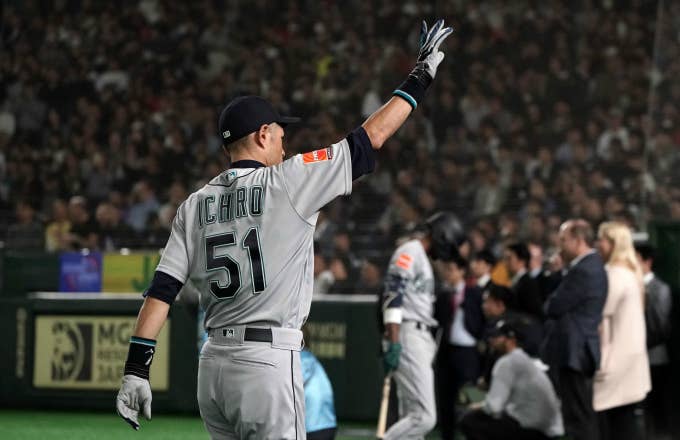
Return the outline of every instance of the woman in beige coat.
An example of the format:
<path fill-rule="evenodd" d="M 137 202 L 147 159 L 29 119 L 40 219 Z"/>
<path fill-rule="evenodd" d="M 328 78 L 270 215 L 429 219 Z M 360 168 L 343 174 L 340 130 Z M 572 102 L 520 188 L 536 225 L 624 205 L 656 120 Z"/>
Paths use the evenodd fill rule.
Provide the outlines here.
<path fill-rule="evenodd" d="M 606 222 L 600 226 L 598 233 L 597 248 L 605 261 L 609 284 L 607 297 L 600 329 L 601 351 L 602 355 L 600 367 L 594 378 L 593 403 L 594 409 L 598 412 L 601 440 L 615 439 L 619 440 L 644 438 L 634 413 L 635 404 L 643 400 L 651 388 L 651 384 L 646 345 L 646 337 L 644 315 L 644 291 L 641 267 L 636 258 L 630 229 L 622 223 Z"/>

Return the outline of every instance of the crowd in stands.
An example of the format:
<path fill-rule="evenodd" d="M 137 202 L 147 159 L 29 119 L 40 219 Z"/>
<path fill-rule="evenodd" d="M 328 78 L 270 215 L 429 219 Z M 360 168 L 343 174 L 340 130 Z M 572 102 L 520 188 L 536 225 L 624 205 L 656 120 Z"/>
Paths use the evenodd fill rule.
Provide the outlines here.
<path fill-rule="evenodd" d="M 119 4 L 70 0 L 60 2 L 8 1 L 2 11 L 0 74 L 0 223 L 7 232 L 6 247 L 55 251 L 86 247 L 106 250 L 163 246 L 176 207 L 188 194 L 228 166 L 215 125 L 220 110 L 232 97 L 247 93 L 264 95 L 284 112 L 302 116 L 305 122 L 288 130 L 289 154 L 339 140 L 377 107 L 411 68 L 420 17 L 441 16 L 455 25 L 435 87 L 404 128 L 380 151 L 376 173 L 355 185 L 354 195 L 327 208 L 328 227 L 318 234 L 326 265 L 335 269 L 338 281 L 331 291 L 353 291 L 375 281 L 377 268 L 381 271 L 395 238 L 437 210 L 447 208 L 457 212 L 469 226 L 475 249 L 491 248 L 498 256 L 508 240 L 527 239 L 549 252 L 554 249 L 557 226 L 566 217 L 580 216 L 596 224 L 604 220 L 620 220 L 639 227 L 651 218 L 680 219 L 680 194 L 676 189 L 677 146 L 680 141 L 677 108 L 679 92 L 677 45 L 655 45 L 656 1 L 589 2 L 509 2 L 489 0 L 480 2 L 298 1 L 293 2 L 235 1 L 176 2 L 149 0 Z M 667 21 L 679 16 L 671 3 Z"/>

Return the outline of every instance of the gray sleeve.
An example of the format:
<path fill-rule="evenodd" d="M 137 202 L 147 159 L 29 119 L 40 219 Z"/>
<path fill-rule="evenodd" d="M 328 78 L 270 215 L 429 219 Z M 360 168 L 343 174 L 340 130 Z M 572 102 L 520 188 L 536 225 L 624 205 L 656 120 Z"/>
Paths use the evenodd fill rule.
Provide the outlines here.
<path fill-rule="evenodd" d="M 403 304 L 403 300 L 413 282 L 415 275 L 415 257 L 403 248 L 398 248 L 392 256 L 387 271 L 382 299 L 383 321 L 385 324 L 390 323 L 395 323 L 400 324 L 403 319 L 401 308 Z"/>
<path fill-rule="evenodd" d="M 184 213 L 185 201 L 178 209 L 172 225 L 171 234 L 165 247 L 162 254 L 161 259 L 157 267 L 157 271 L 163 272 L 171 276 L 183 284 L 185 284 L 189 271 L 189 261 L 187 249 L 185 228 Z"/>
<path fill-rule="evenodd" d="M 485 399 L 483 408 L 486 413 L 498 418 L 503 412 L 506 406 L 511 393 L 512 385 L 515 379 L 514 368 L 514 361 L 507 355 L 499 359 L 493 369 L 490 389 Z"/>
<path fill-rule="evenodd" d="M 316 213 L 323 207 L 338 196 L 350 194 L 352 189 L 352 166 L 349 148 L 347 140 L 343 140 L 329 147 L 302 154 L 297 155 L 285 161 L 274 171 L 282 174 L 286 191 L 295 210 L 302 218 L 307 219 Z"/>

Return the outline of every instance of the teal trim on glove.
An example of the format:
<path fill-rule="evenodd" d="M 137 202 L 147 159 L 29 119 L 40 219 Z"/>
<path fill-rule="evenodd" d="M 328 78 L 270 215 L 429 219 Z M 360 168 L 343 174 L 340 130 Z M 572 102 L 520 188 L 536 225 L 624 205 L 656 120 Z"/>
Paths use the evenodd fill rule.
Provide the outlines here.
<path fill-rule="evenodd" d="M 402 350 L 402 345 L 398 342 L 391 342 L 388 347 L 383 356 L 383 364 L 386 374 L 396 370 L 398 368 L 400 355 Z"/>

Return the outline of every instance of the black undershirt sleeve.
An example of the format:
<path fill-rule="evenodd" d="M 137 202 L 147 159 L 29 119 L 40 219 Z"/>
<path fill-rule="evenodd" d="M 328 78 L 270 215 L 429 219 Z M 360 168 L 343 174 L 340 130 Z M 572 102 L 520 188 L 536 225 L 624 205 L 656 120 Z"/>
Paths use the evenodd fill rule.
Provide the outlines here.
<path fill-rule="evenodd" d="M 158 299 L 171 305 L 174 301 L 179 292 L 183 286 L 182 283 L 173 277 L 161 271 L 156 271 L 153 279 L 148 289 L 144 292 L 143 296 L 145 297 L 149 296 Z"/>
<path fill-rule="evenodd" d="M 372 147 L 371 142 L 364 128 L 360 126 L 355 129 L 346 137 L 349 147 L 352 164 L 352 179 L 355 180 L 363 175 L 370 173 L 375 170 L 375 152 Z"/>

